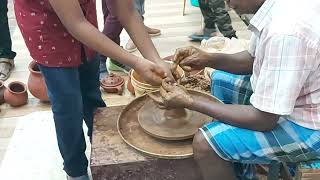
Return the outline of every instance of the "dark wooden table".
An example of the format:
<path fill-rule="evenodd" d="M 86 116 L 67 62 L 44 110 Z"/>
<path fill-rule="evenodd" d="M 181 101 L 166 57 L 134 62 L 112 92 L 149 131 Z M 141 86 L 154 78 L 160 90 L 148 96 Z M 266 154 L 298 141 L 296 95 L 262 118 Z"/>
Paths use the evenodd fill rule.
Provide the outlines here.
<path fill-rule="evenodd" d="M 92 171 L 93 179 L 96 180 L 200 180 L 202 179 L 193 159 L 192 158 L 179 160 L 168 160 L 148 157 L 133 149 L 124 142 L 119 135 L 116 127 L 117 119 L 124 106 L 115 106 L 117 107 L 100 108 L 96 113 L 94 121 L 91 158 L 90 166 Z"/>

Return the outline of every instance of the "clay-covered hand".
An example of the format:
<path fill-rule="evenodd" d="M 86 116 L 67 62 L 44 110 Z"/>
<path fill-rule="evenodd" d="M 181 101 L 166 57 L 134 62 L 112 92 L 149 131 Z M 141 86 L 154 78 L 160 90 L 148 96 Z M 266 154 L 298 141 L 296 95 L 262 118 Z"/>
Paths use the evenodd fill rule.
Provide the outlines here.
<path fill-rule="evenodd" d="M 192 97 L 183 86 L 179 85 L 175 83 L 173 85 L 168 79 L 164 79 L 166 80 L 163 80 L 162 85 L 160 89 L 160 97 L 156 97 L 153 95 L 148 95 L 162 107 L 169 109 L 176 108 L 187 108 L 191 106 L 193 102 L 193 98 Z"/>
<path fill-rule="evenodd" d="M 180 48 L 176 50 L 173 60 L 174 64 L 174 68 L 179 65 L 180 67 L 186 71 L 196 70 L 200 70 L 206 67 L 207 65 L 207 63 L 210 58 L 209 53 L 203 51 L 195 47 L 191 46 L 190 47 Z"/>
<path fill-rule="evenodd" d="M 162 60 L 163 61 L 159 61 L 162 63 L 158 63 L 161 68 L 162 66 L 162 70 L 166 73 L 167 77 L 166 77 L 169 81 L 173 83 L 177 81 L 177 80 L 181 78 L 179 74 L 177 72 L 175 68 L 173 71 L 172 66 L 172 64 L 168 63 L 166 63 L 166 62 Z"/>
<path fill-rule="evenodd" d="M 163 78 L 164 80 L 167 76 L 166 72 L 165 72 L 161 66 L 145 59 L 137 61 L 134 67 L 135 71 L 148 83 L 152 84 L 153 85 L 161 85 Z"/>

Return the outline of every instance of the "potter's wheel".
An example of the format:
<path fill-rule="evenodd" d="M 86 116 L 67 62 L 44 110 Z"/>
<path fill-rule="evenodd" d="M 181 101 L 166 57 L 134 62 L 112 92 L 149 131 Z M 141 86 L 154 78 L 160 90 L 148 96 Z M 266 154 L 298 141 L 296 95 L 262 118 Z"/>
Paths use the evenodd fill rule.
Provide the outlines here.
<path fill-rule="evenodd" d="M 166 140 L 181 140 L 188 139 L 192 138 L 199 128 L 204 124 L 212 121 L 212 118 L 208 116 L 198 112 L 185 109 L 172 109 L 170 110 L 160 109 L 156 103 L 152 100 L 148 99 L 138 112 L 138 119 L 140 126 L 144 129 L 146 133 L 150 134 L 151 136 Z"/>
<path fill-rule="evenodd" d="M 128 145 L 141 152 L 150 156 L 167 159 L 179 159 L 188 158 L 193 155 L 192 146 L 192 139 L 172 141 L 173 140 L 164 140 L 150 134 L 144 129 L 143 129 L 138 120 L 139 113 L 146 103 L 152 102 L 148 95 L 144 95 L 137 98 L 127 105 L 120 115 L 118 121 L 117 125 L 118 131 L 121 137 Z M 212 96 L 208 94 L 203 93 L 191 90 L 187 90 L 192 94 L 200 97 L 209 98 L 219 101 Z M 206 117 L 206 121 L 210 122 L 213 118 L 209 118 L 209 121 Z M 192 116 L 192 114 L 188 114 L 186 117 Z M 200 117 L 197 119 L 200 121 Z"/>

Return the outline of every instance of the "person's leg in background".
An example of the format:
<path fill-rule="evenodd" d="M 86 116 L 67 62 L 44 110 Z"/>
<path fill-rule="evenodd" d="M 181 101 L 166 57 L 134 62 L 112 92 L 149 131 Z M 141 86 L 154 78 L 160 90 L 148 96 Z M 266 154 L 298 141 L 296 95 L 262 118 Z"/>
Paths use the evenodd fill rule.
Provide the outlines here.
<path fill-rule="evenodd" d="M 114 42 L 119 45 L 120 45 L 120 33 L 122 32 L 123 28 L 123 27 L 119 21 L 116 16 L 114 7 L 112 5 L 111 0 L 103 0 L 102 3 L 102 9 L 104 17 L 104 27 L 102 32 L 109 38 Z"/>
<path fill-rule="evenodd" d="M 40 70 L 44 76 L 48 90 L 48 94 L 51 102 L 55 125 L 57 138 L 59 149 L 64 161 L 64 168 L 70 180 L 74 179 L 89 180 L 87 173 L 88 161 L 85 154 L 86 146 L 83 129 L 83 120 L 86 121 L 88 128 L 88 134 L 91 135 L 92 129 L 92 123 L 93 111 L 100 106 L 104 106 L 103 100 L 101 98 L 99 87 L 99 60 L 97 60 L 82 64 L 79 68 L 52 68 L 39 65 Z"/>
<path fill-rule="evenodd" d="M 135 7 L 136 9 L 143 19 L 144 19 L 145 10 L 144 8 L 145 4 L 145 0 L 134 0 Z M 147 31 L 150 36 L 152 37 L 161 35 L 161 31 L 158 29 L 152 28 L 145 25 Z M 137 50 L 137 48 L 131 39 L 129 39 L 125 47 L 125 49 L 129 52 L 133 52 Z"/>
<path fill-rule="evenodd" d="M 120 34 L 123 28 L 122 26 L 115 15 L 113 13 L 115 12 L 111 11 L 112 5 L 110 5 L 110 0 L 102 0 L 102 9 L 104 20 L 104 27 L 102 33 L 104 34 L 114 42 L 119 45 L 120 45 Z M 99 79 L 101 79 L 108 75 L 108 72 L 106 64 L 107 57 L 100 55 L 100 65 L 99 69 L 100 71 L 100 75 Z M 112 62 L 115 63 L 117 62 Z"/>
<path fill-rule="evenodd" d="M 145 0 L 135 0 L 135 6 L 138 12 L 142 17 L 144 20 L 145 8 Z M 159 36 L 161 33 L 162 32 L 158 29 L 152 28 L 145 25 L 147 31 L 149 35 L 153 37 L 155 36 Z"/>
<path fill-rule="evenodd" d="M 145 1 L 146 0 L 134 0 L 134 4 L 136 9 L 141 16 L 142 16 L 142 18 L 145 13 L 144 5 Z"/>
<path fill-rule="evenodd" d="M 207 4 L 206 0 L 199 0 L 199 6 L 204 19 L 204 28 L 202 29 L 198 32 L 196 32 L 189 36 L 190 39 L 194 41 L 201 41 L 204 39 L 209 39 L 209 38 L 217 35 L 216 30 L 217 32 L 216 28 L 215 23 L 216 25 L 216 18 L 210 7 L 209 9 L 208 2 Z"/>
<path fill-rule="evenodd" d="M 236 33 L 236 32 L 233 28 L 230 16 L 227 11 L 226 6 L 224 0 L 209 0 L 208 3 L 209 8 L 210 8 L 214 15 L 216 19 L 216 24 L 219 30 L 223 35 L 224 37 L 231 38 L 237 38 Z"/>
<path fill-rule="evenodd" d="M 16 55 L 16 53 L 12 51 L 12 43 L 10 35 L 9 27 L 8 22 L 8 16 L 7 14 L 8 10 L 7 6 L 8 4 L 8 0 L 1 0 L 0 3 L 0 80 L 4 81 L 8 79 L 14 67 L 14 59 Z"/>
<path fill-rule="evenodd" d="M 119 21 L 116 16 L 115 7 L 113 7 L 113 3 L 111 1 L 113 0 L 102 0 L 102 9 L 104 17 L 104 28 L 102 32 L 109 38 L 114 42 L 119 45 L 120 45 L 120 35 L 123 29 L 123 27 Z M 130 69 L 130 67 L 124 65 L 116 61 L 117 60 L 110 59 L 109 63 L 108 64 L 109 70 L 117 71 L 121 71 L 128 72 Z M 100 79 L 106 76 L 107 75 L 107 71 L 106 62 L 107 57 L 101 55 L 100 58 Z"/>

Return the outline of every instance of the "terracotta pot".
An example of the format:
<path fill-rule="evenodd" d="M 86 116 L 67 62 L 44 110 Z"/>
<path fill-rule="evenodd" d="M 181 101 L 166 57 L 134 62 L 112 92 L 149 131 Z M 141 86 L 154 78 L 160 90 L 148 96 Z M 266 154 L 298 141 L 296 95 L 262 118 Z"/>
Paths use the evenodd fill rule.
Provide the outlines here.
<path fill-rule="evenodd" d="M 28 99 L 28 95 L 26 85 L 23 83 L 22 82 L 14 81 L 9 84 L 4 93 L 4 98 L 6 103 L 10 104 L 10 105 L 15 107 L 24 105 L 27 103 Z"/>
<path fill-rule="evenodd" d="M 123 78 L 112 73 L 111 73 L 100 81 L 100 85 L 106 92 L 111 93 L 118 93 L 120 96 L 123 92 L 123 88 L 124 84 L 125 83 Z"/>
<path fill-rule="evenodd" d="M 131 82 L 132 85 L 135 93 L 135 96 L 139 97 L 140 96 L 147 93 L 159 90 L 160 86 L 156 86 L 146 83 L 141 76 L 138 75 L 136 71 L 132 70 L 132 73 L 130 74 Z M 186 76 L 182 68 L 180 67 L 177 68 L 177 73 L 182 77 Z M 172 63 L 173 62 L 167 61 L 165 62 L 170 63 Z"/>
<path fill-rule="evenodd" d="M 129 72 L 129 77 L 128 81 L 127 86 L 128 91 L 133 95 L 135 95 L 134 87 L 133 86 L 131 82 L 131 78 L 130 78 L 133 71 L 131 69 Z"/>
<path fill-rule="evenodd" d="M 32 61 L 29 65 L 29 70 L 30 72 L 28 80 L 28 88 L 30 92 L 33 96 L 37 98 L 41 101 L 48 102 L 49 100 L 47 93 L 47 89 L 44 78 L 39 69 L 38 66 L 35 61 Z"/>
<path fill-rule="evenodd" d="M 3 81 L 0 80 L 0 104 L 3 104 L 5 102 L 4 97 L 4 92 L 6 88 L 4 85 Z"/>

